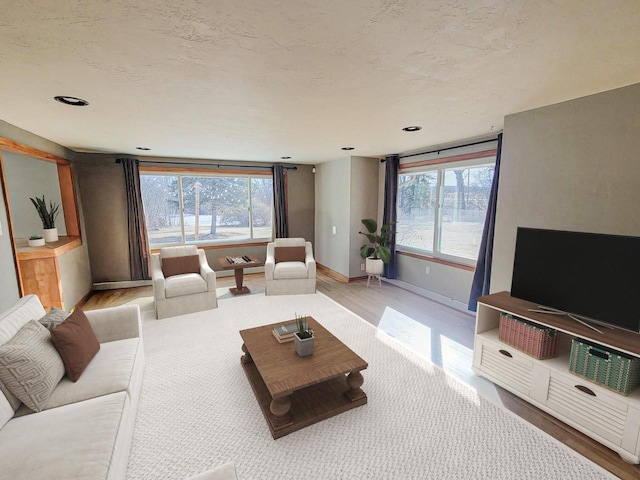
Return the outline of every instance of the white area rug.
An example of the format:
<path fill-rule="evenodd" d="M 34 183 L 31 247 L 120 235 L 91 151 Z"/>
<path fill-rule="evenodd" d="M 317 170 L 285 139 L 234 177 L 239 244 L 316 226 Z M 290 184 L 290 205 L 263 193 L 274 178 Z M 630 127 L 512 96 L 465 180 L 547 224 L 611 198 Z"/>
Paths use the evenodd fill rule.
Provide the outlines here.
<path fill-rule="evenodd" d="M 128 472 L 129 479 L 185 478 L 227 462 L 234 462 L 241 480 L 308 479 L 585 479 L 614 478 L 599 467 L 522 420 L 479 396 L 476 392 L 323 295 L 271 296 L 255 295 L 222 300 L 215 310 L 155 321 L 152 310 L 143 312 L 143 333 L 147 363 Z M 369 369 L 362 371 L 369 403 L 274 441 L 240 363 L 242 341 L 238 330 L 286 320 L 296 313 L 311 315 L 369 363 Z"/>

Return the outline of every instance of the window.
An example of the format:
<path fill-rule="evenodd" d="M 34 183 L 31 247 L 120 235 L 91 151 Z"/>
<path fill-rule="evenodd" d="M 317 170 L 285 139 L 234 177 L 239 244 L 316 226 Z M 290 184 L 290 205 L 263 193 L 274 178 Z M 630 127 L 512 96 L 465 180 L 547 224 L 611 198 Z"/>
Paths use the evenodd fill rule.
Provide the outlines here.
<path fill-rule="evenodd" d="M 165 245 L 191 243 L 230 243 L 260 239 L 271 240 L 273 187 L 271 177 L 206 175 L 141 173 L 141 187 L 150 247 Z"/>
<path fill-rule="evenodd" d="M 494 161 L 489 162 L 485 159 L 479 160 L 439 164 L 402 171 L 399 175 L 396 236 L 398 249 L 423 253 L 467 264 L 474 264 L 477 258 L 494 170 Z"/>

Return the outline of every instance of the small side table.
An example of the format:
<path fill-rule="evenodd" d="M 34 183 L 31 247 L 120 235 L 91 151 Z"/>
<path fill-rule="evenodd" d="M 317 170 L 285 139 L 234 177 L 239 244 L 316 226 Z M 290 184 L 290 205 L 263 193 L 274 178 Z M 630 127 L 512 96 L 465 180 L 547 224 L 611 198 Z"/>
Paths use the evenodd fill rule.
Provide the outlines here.
<path fill-rule="evenodd" d="M 247 257 L 251 261 L 245 261 L 242 263 L 230 263 L 225 256 L 217 259 L 220 266 L 225 270 L 234 270 L 236 286 L 228 289 L 234 295 L 250 293 L 250 289 L 243 285 L 244 268 L 251 267 L 261 266 L 262 264 L 259 260 L 254 257 Z M 230 257 L 234 259 L 239 257 Z"/>

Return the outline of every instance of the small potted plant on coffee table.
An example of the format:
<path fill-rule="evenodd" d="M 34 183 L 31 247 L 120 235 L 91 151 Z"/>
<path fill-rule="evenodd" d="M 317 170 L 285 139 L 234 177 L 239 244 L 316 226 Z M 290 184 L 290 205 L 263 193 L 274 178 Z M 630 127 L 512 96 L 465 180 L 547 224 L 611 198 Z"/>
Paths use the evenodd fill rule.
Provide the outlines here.
<path fill-rule="evenodd" d="M 294 344 L 296 353 L 301 357 L 309 356 L 313 353 L 314 347 L 314 339 L 313 330 L 308 326 L 307 316 L 298 316 L 296 313 L 296 320 L 297 330 L 294 335 Z"/>

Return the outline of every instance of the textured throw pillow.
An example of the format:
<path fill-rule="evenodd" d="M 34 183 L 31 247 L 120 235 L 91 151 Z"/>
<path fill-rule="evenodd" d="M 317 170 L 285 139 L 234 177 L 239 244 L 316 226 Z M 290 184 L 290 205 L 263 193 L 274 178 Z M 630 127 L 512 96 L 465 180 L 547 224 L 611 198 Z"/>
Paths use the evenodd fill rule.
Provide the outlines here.
<path fill-rule="evenodd" d="M 200 273 L 200 264 L 199 255 L 184 255 L 186 256 L 168 257 L 162 259 L 162 268 L 164 276 L 167 277 L 175 275 L 191 273 Z"/>
<path fill-rule="evenodd" d="M 289 246 L 287 247 L 275 247 L 274 250 L 275 263 L 284 262 L 297 261 L 304 262 L 306 257 L 305 246 Z"/>
<path fill-rule="evenodd" d="M 0 346 L 0 379 L 11 392 L 31 409 L 35 411 L 42 411 L 53 391 L 64 375 L 64 365 L 51 341 L 49 331 L 35 320 L 31 320 L 20 329 L 11 340 Z"/>
<path fill-rule="evenodd" d="M 82 310 L 77 309 L 60 325 L 51 331 L 51 339 L 62 360 L 67 375 L 73 382 L 77 381 L 91 360 L 100 349 L 100 344 L 86 316 Z"/>
<path fill-rule="evenodd" d="M 63 310 L 59 309 L 55 307 L 52 307 L 49 313 L 39 319 L 39 323 L 46 327 L 47 329 L 51 331 L 66 320 L 66 319 L 70 314 Z"/>

